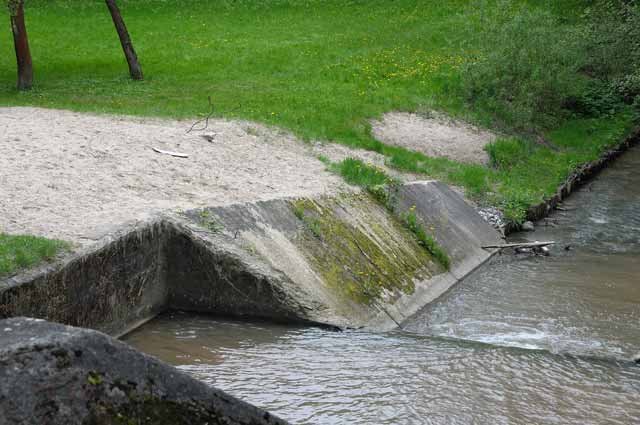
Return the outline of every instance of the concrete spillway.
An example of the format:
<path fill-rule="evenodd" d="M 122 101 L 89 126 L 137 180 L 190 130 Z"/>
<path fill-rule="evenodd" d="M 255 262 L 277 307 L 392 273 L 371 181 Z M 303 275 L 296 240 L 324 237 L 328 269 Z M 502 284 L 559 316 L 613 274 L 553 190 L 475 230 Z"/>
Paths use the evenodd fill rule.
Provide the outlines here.
<path fill-rule="evenodd" d="M 456 193 L 440 182 L 415 182 L 395 189 L 389 209 L 365 193 L 316 198 L 286 199 L 196 210 L 159 218 L 131 229 L 124 229 L 100 245 L 54 265 L 0 281 L 0 317 L 29 316 L 103 331 L 112 335 L 125 333 L 164 310 L 177 309 L 240 317 L 265 318 L 281 321 L 316 323 L 344 327 L 392 328 L 445 291 L 492 255 L 480 246 L 499 241 L 499 235 Z M 447 271 L 415 238 L 401 222 L 408 210 L 449 255 L 452 265 Z"/>

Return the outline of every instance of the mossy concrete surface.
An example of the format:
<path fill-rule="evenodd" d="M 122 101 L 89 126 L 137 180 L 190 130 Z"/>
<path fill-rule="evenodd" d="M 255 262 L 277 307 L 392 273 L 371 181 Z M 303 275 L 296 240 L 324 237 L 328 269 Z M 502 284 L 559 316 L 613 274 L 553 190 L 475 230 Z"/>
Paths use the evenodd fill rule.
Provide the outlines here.
<path fill-rule="evenodd" d="M 368 194 L 354 191 L 326 197 L 283 199 L 194 210 L 173 214 L 122 232 L 93 250 L 53 266 L 0 281 L 0 317 L 30 316 L 99 330 L 119 336 L 167 308 L 245 318 L 259 318 L 285 322 L 315 323 L 343 327 L 393 328 L 457 282 L 492 255 L 479 247 L 499 240 L 498 234 L 458 195 L 445 185 L 437 182 L 419 182 L 398 187 L 392 197 L 392 204 L 383 205 Z M 409 208 L 427 234 L 445 250 L 452 261 L 447 271 L 404 225 L 401 217 Z"/>
<path fill-rule="evenodd" d="M 401 217 L 410 210 L 414 211 L 418 222 L 429 236 L 443 249 L 450 259 L 450 268 L 447 273 L 440 274 L 427 281 L 420 282 L 412 296 L 404 296 L 389 307 L 388 312 L 398 317 L 400 322 L 414 314 L 459 282 L 495 254 L 496 250 L 486 250 L 481 247 L 502 242 L 501 235 L 491 226 L 457 193 L 444 183 L 436 181 L 406 183 L 398 187 L 394 197 L 394 212 Z M 378 327 L 388 328 L 388 323 L 380 314 L 377 321 L 372 321 L 372 325 L 379 324 Z"/>
<path fill-rule="evenodd" d="M 32 319 L 15 318 L 0 321 L 0 424 L 25 425 L 39 424 L 58 425 L 201 425 L 285 425 L 285 421 L 201 382 L 182 372 L 101 333 Z"/>
<path fill-rule="evenodd" d="M 208 237 L 223 238 L 250 255 L 250 263 L 283 275 L 277 285 L 281 299 L 295 300 L 298 315 L 312 321 L 344 327 L 366 327 L 380 330 L 391 329 L 441 294 L 489 258 L 493 254 L 480 246 L 500 242 L 499 234 L 480 217 L 458 194 L 442 183 L 430 181 L 401 185 L 392 196 L 390 205 L 383 205 L 366 193 L 350 193 L 328 197 L 268 201 L 251 204 L 192 211 L 185 214 L 185 219 L 205 229 Z M 451 257 L 451 268 L 447 272 L 402 224 L 402 216 L 411 207 L 419 222 Z M 181 279 L 180 289 L 194 299 L 211 300 L 207 293 L 211 283 L 205 279 Z M 255 298 L 256 289 L 250 288 L 247 298 Z"/>

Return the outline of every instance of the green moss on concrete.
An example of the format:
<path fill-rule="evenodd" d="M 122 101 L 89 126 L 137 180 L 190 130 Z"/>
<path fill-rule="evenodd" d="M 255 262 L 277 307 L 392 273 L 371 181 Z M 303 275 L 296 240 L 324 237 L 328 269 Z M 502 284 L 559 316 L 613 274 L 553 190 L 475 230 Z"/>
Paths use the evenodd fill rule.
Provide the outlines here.
<path fill-rule="evenodd" d="M 418 219 L 415 213 L 415 206 L 412 206 L 403 216 L 406 226 L 415 236 L 419 244 L 429 251 L 433 256 L 446 270 L 450 270 L 451 262 L 450 258 L 446 252 L 425 230 L 421 223 L 418 222 Z"/>
<path fill-rule="evenodd" d="M 360 194 L 320 200 L 300 199 L 291 202 L 292 212 L 304 223 L 297 243 L 307 255 L 316 271 L 322 276 L 326 284 L 351 300 L 361 304 L 370 305 L 376 304 L 385 292 L 411 294 L 414 290 L 414 279 L 424 279 L 443 271 L 434 261 L 432 255 L 421 247 L 412 235 L 385 210 L 367 194 Z"/>
<path fill-rule="evenodd" d="M 144 399 L 132 398 L 130 403 L 115 407 L 103 407 L 101 412 L 88 422 L 93 425 L 139 425 L 143 424 L 154 425 L 204 424 L 215 425 L 222 425 L 230 423 L 227 418 L 194 403 L 181 403 L 149 397 Z"/>

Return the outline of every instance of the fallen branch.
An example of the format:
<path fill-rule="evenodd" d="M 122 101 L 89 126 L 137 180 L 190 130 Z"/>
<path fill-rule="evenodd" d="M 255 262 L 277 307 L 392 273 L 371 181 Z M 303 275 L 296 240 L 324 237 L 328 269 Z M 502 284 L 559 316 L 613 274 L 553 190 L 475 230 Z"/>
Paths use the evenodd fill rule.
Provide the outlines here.
<path fill-rule="evenodd" d="M 187 154 L 178 152 L 170 151 L 163 150 L 158 148 L 152 147 L 152 148 L 155 152 L 181 158 L 187 158 L 190 156 Z"/>
<path fill-rule="evenodd" d="M 543 247 L 555 244 L 555 241 L 550 241 L 542 242 L 534 241 L 536 242 L 518 243 L 512 243 L 497 245 L 488 245 L 480 247 L 484 249 L 495 248 L 501 249 L 508 248 L 530 248 Z"/>
<path fill-rule="evenodd" d="M 210 111 L 206 117 L 193 123 L 193 124 L 186 132 L 187 134 L 191 133 L 194 129 L 197 131 L 203 131 L 207 129 L 209 124 L 209 121 L 215 112 L 213 103 L 210 96 L 208 96 L 208 103 Z M 201 128 L 197 129 L 195 127 L 203 122 L 204 124 Z"/>

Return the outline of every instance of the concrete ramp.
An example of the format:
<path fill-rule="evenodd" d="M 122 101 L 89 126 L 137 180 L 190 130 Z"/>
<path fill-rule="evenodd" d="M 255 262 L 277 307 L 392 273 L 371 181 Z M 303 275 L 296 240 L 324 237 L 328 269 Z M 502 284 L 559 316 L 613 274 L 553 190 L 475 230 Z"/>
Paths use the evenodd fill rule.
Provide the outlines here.
<path fill-rule="evenodd" d="M 491 256 L 481 245 L 498 242 L 500 236 L 457 194 L 441 182 L 429 181 L 408 184 L 392 190 L 385 205 L 366 193 L 348 193 L 327 197 L 284 199 L 188 211 L 141 225 L 81 255 L 49 268 L 0 281 L 0 317 L 33 316 L 78 326 L 94 328 L 116 335 L 126 332 L 163 310 L 174 309 L 245 318 L 263 318 L 285 322 L 303 322 L 345 327 L 364 327 L 380 330 L 391 329 L 432 301 Z M 451 264 L 448 270 L 420 243 L 403 222 L 409 209 L 421 226 L 449 255 Z"/>
<path fill-rule="evenodd" d="M 388 311 L 401 323 L 429 303 L 436 299 L 486 261 L 494 254 L 496 250 L 484 250 L 482 246 L 501 242 L 501 235 L 491 226 L 457 193 L 448 186 L 438 181 L 411 182 L 398 188 L 395 211 L 400 217 L 413 207 L 419 221 L 425 229 L 447 253 L 451 260 L 451 266 L 448 272 L 435 276 L 431 279 L 418 282 L 414 293 L 405 295 L 388 307 Z M 388 330 L 390 325 L 380 313 L 377 318 L 369 322 L 371 326 Z"/>

